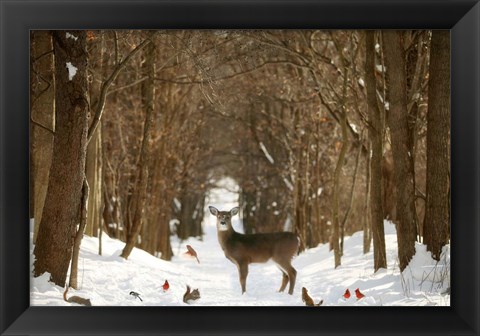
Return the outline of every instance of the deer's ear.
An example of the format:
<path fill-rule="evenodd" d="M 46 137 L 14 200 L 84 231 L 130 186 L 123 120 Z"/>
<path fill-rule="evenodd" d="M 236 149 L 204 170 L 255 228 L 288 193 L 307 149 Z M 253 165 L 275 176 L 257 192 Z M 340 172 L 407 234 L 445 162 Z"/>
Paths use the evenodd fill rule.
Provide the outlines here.
<path fill-rule="evenodd" d="M 239 209 L 238 207 L 235 207 L 230 210 L 231 216 L 235 216 L 237 213 L 238 215 Z"/>
<path fill-rule="evenodd" d="M 219 215 L 218 214 L 218 209 L 214 208 L 216 207 L 210 206 L 209 207 L 210 213 L 215 216 Z"/>

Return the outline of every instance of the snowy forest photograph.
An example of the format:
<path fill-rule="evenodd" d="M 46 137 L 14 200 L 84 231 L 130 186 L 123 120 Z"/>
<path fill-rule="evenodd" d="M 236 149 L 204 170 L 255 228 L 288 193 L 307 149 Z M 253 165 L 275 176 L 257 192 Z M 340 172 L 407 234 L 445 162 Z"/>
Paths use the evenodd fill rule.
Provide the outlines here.
<path fill-rule="evenodd" d="M 450 306 L 451 265 L 450 128 L 450 30 L 30 30 L 29 200 L 30 234 L 30 305 L 35 306 L 279 306 Z"/>

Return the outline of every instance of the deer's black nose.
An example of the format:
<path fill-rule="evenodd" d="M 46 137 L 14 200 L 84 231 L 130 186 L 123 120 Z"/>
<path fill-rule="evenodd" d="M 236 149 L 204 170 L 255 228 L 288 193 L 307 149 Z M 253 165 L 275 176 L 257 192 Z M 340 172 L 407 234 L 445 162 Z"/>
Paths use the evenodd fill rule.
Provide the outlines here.
<path fill-rule="evenodd" d="M 219 222 L 223 225 L 227 224 L 226 223 L 226 221 L 222 220 Z"/>

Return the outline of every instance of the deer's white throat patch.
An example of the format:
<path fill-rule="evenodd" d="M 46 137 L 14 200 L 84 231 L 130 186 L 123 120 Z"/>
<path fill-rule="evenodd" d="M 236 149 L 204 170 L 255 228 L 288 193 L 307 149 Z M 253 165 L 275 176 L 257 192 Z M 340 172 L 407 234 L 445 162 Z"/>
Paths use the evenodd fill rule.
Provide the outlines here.
<path fill-rule="evenodd" d="M 217 223 L 217 227 L 218 231 L 226 231 L 228 230 L 228 226 L 227 225 L 223 225 L 219 223 Z"/>

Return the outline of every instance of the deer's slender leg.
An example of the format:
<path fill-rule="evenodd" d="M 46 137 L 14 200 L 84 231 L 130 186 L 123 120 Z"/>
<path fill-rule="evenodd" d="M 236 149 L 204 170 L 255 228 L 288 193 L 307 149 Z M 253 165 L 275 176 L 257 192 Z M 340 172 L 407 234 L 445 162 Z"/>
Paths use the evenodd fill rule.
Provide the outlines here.
<path fill-rule="evenodd" d="M 246 280 L 248 273 L 248 263 L 244 262 L 239 262 L 241 263 L 238 263 L 239 274 L 240 282 L 242 290 L 242 294 L 246 292 Z"/>
<path fill-rule="evenodd" d="M 291 294 L 293 293 L 293 289 L 295 286 L 295 280 L 297 273 L 297 272 L 292 266 L 290 259 L 286 259 L 278 256 L 273 258 L 273 260 L 277 265 L 283 273 L 282 284 L 280 287 L 279 292 L 283 292 L 287 286 L 288 282 L 290 282 L 290 285 L 288 293 Z"/>
<path fill-rule="evenodd" d="M 297 272 L 293 267 L 294 266 L 289 265 L 289 266 L 287 269 L 290 282 L 289 290 L 288 294 L 292 295 L 294 290 L 296 280 L 296 276 Z"/>
<path fill-rule="evenodd" d="M 274 260 L 278 265 L 284 274 L 288 274 L 288 281 L 290 282 L 289 291 L 289 295 L 293 294 L 294 286 L 295 286 L 296 276 L 297 272 L 296 271 L 291 264 L 291 259 L 279 258 L 274 258 Z M 280 291 L 284 290 L 286 285 L 284 278 L 283 278 L 281 290 Z"/>
<path fill-rule="evenodd" d="M 283 274 L 282 281 L 281 288 L 280 286 L 279 292 L 283 292 L 285 290 L 287 283 L 288 285 L 289 278 L 287 274 L 288 273 L 285 273 L 282 269 L 282 276 Z"/>

